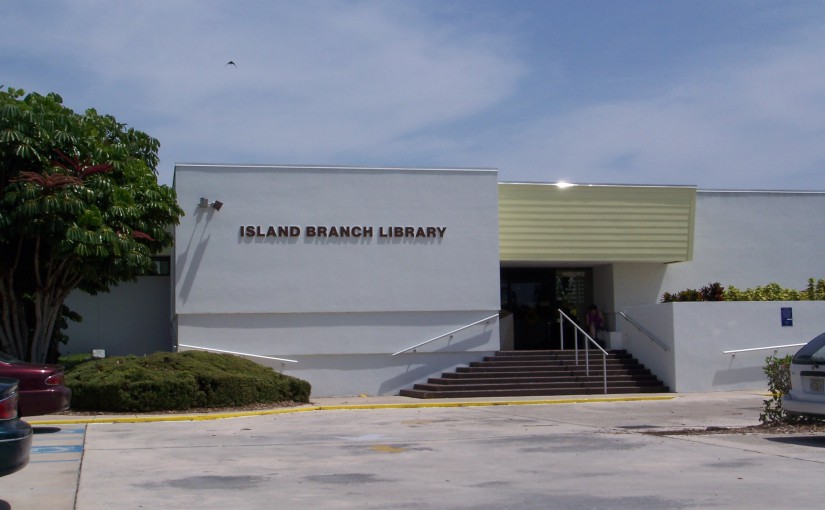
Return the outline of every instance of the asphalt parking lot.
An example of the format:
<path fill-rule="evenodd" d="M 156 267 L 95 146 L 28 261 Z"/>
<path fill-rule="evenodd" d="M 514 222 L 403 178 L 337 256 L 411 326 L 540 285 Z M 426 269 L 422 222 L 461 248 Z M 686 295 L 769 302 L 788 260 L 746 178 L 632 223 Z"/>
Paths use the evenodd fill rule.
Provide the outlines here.
<path fill-rule="evenodd" d="M 738 427 L 757 424 L 763 395 L 753 392 L 669 395 L 667 399 L 505 404 L 425 408 L 385 406 L 416 402 L 409 399 L 352 399 L 326 408 L 214 420 L 201 416 L 196 420 L 107 423 L 104 417 L 93 423 L 39 423 L 31 462 L 23 471 L 0 479 L 0 509 L 126 509 L 130 508 L 403 509 L 564 509 L 822 508 L 818 486 L 825 471 L 825 436 L 745 434 L 651 435 L 685 428 Z"/>

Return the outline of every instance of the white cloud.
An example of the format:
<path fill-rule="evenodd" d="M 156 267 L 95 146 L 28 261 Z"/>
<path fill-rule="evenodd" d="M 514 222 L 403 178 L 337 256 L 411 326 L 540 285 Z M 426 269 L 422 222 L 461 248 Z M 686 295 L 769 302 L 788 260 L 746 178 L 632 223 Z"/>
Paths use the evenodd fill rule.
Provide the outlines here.
<path fill-rule="evenodd" d="M 506 153 L 485 154 L 501 163 L 503 178 L 529 180 L 569 179 L 578 182 L 696 184 L 701 187 L 825 189 L 825 145 L 821 142 L 825 129 L 825 59 L 825 37 L 802 38 L 794 45 L 758 49 L 745 61 L 721 61 L 705 67 L 686 69 L 678 82 L 662 94 L 644 99 L 620 100 L 581 107 L 565 115 L 540 118 L 526 125 L 509 140 L 512 144 Z"/>
<path fill-rule="evenodd" d="M 460 28 L 438 23 L 420 12 L 414 4 L 388 3 L 287 2 L 243 4 L 232 2 L 161 2 L 78 2 L 42 13 L 41 23 L 15 24 L 19 28 L 3 37 L 3 42 L 17 41 L 17 50 L 26 49 L 26 58 L 52 68 L 39 79 L 37 73 L 26 77 L 40 91 L 58 90 L 73 108 L 95 107 L 161 139 L 164 172 L 171 170 L 172 159 L 190 161 L 329 162 L 335 155 L 373 150 L 415 132 L 483 111 L 514 92 L 524 64 L 508 56 L 508 41 L 501 34 L 464 34 Z M 232 59 L 238 67 L 224 65 Z"/>
<path fill-rule="evenodd" d="M 544 5 L 528 3 L 524 10 L 501 3 L 484 13 L 474 2 L 442 5 L 439 2 L 219 1 L 11 1 L 0 33 L 2 83 L 31 90 L 59 92 L 77 110 L 92 106 L 160 139 L 162 182 L 170 183 L 173 162 L 312 163 L 374 165 L 500 167 L 502 180 L 567 180 L 579 182 L 698 184 L 700 187 L 825 189 L 825 38 L 815 19 L 809 32 L 767 33 L 753 44 L 730 40 L 728 47 L 708 44 L 694 54 L 674 43 L 667 46 L 684 61 L 660 58 L 667 68 L 641 66 L 635 56 L 618 46 L 611 54 L 631 59 L 627 74 L 613 61 L 608 74 L 611 82 L 635 85 L 595 91 L 593 86 L 561 93 L 575 87 L 581 69 L 564 68 L 564 52 L 524 29 L 530 4 L 546 15 L 553 11 Z M 588 41 L 562 38 L 565 53 Z M 621 45 L 622 31 L 610 39 Z M 570 36 L 589 37 L 573 29 Z"/>

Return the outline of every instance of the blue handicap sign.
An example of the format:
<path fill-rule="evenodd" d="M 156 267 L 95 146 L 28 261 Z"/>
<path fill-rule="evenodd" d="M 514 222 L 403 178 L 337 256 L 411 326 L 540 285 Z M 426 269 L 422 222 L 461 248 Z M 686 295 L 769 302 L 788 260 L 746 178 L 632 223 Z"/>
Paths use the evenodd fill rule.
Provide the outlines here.
<path fill-rule="evenodd" d="M 32 446 L 30 452 L 32 454 L 48 454 L 71 453 L 79 453 L 83 451 L 83 445 L 55 445 L 53 446 Z"/>
<path fill-rule="evenodd" d="M 781 327 L 793 327 L 793 312 L 791 307 L 781 307 Z"/>

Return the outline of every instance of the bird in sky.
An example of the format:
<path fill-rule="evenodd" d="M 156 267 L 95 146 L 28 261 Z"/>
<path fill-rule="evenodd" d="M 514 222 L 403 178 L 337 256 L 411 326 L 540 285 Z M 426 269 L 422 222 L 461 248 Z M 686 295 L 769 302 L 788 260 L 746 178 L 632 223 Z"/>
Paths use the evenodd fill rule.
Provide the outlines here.
<path fill-rule="evenodd" d="M 237 66 L 234 61 L 229 60 L 225 65 L 226 66 L 232 66 L 237 67 Z"/>

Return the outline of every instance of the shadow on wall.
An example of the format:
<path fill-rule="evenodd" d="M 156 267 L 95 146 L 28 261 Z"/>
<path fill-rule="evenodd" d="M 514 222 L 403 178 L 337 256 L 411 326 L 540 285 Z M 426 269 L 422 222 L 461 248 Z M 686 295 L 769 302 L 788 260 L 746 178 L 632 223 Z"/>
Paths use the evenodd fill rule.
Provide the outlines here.
<path fill-rule="evenodd" d="M 715 372 L 712 382 L 713 387 L 748 386 L 754 387 L 755 386 L 763 385 L 767 388 L 768 382 L 763 370 L 760 366 L 746 366 L 746 367 L 726 369 Z"/>
<path fill-rule="evenodd" d="M 405 353 L 392 357 L 400 359 L 396 366 L 406 366 L 406 370 L 398 375 L 387 380 L 378 388 L 382 394 L 398 391 L 424 379 L 437 376 L 443 371 L 451 369 L 457 365 L 465 365 L 472 361 L 477 361 L 491 353 L 484 351 L 473 351 L 469 349 L 487 344 L 493 335 L 493 331 L 487 331 L 481 334 L 444 347 L 436 351 L 420 354 L 428 357 L 425 363 L 411 363 L 403 358 L 419 353 Z M 456 363 L 454 358 L 448 366 L 439 362 L 438 354 L 443 351 L 465 357 L 467 361 L 460 361 Z"/>
<path fill-rule="evenodd" d="M 424 380 L 489 355 L 495 351 L 442 351 L 406 353 L 393 356 L 388 353 L 360 354 L 302 355 L 293 356 L 297 364 L 283 365 L 275 370 L 305 380 L 312 384 L 312 396 L 317 397 L 342 396 L 350 396 L 362 394 L 377 395 L 393 395 L 404 389 Z M 482 346 L 489 342 L 494 332 L 489 331 L 454 344 L 449 349 L 466 348 Z"/>
<path fill-rule="evenodd" d="M 199 267 L 202 261 L 209 239 L 208 235 L 204 237 L 206 224 L 214 211 L 211 207 L 207 212 L 202 207 L 198 207 L 196 213 L 197 216 L 196 225 L 201 223 L 202 218 L 206 217 L 200 237 L 190 257 L 190 253 L 197 228 L 193 229 L 185 250 L 178 250 L 178 255 L 176 259 L 176 264 L 177 272 L 186 267 L 186 274 L 182 282 L 180 294 L 182 301 L 186 302 L 191 291 L 192 286 Z M 178 244 L 176 239 L 176 246 L 182 246 L 182 244 Z"/>

